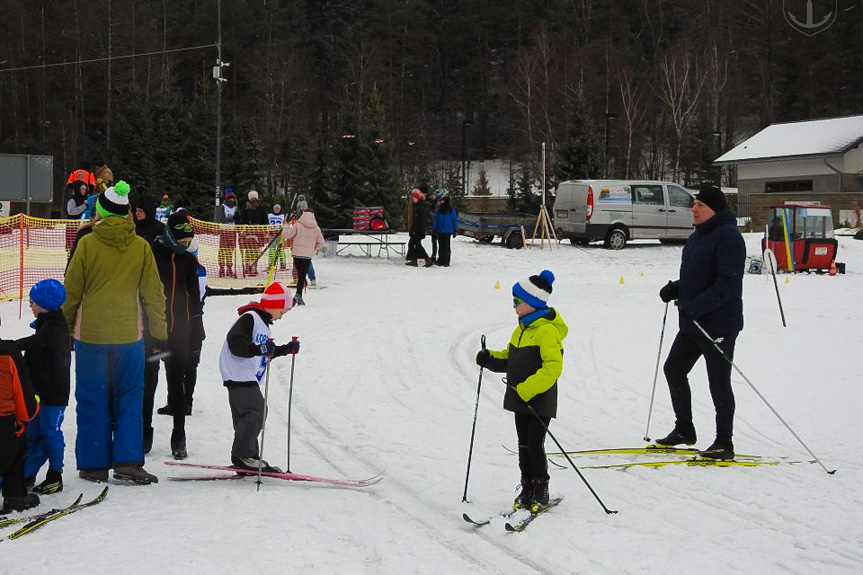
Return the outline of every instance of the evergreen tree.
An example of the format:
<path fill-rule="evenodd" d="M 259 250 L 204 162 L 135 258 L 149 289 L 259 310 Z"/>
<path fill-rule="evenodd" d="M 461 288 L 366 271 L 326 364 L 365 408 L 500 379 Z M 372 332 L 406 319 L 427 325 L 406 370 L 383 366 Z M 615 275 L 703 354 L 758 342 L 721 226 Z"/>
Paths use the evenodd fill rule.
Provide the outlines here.
<path fill-rule="evenodd" d="M 481 167 L 479 172 L 479 176 L 477 181 L 473 187 L 472 194 L 478 196 L 490 196 L 492 192 L 490 187 L 489 182 L 485 168 Z"/>
<path fill-rule="evenodd" d="M 602 177 L 602 166 L 601 155 L 598 144 L 593 138 L 597 132 L 590 118 L 588 105 L 582 92 L 574 100 L 571 107 L 571 112 L 563 142 L 557 147 L 555 163 L 553 168 L 554 182 L 558 183 L 566 180 L 577 179 L 589 179 Z"/>
<path fill-rule="evenodd" d="M 528 213 L 537 213 L 541 202 L 540 196 L 535 192 L 536 186 L 536 181 L 531 164 L 527 161 L 521 161 L 518 167 L 516 201 L 515 209 L 521 212 Z"/>

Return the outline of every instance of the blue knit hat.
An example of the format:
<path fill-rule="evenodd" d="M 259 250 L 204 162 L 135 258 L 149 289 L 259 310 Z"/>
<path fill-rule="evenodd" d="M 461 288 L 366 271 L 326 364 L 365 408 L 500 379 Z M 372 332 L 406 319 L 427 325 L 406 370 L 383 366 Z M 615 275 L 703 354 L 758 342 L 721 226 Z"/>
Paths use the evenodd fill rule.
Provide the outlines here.
<path fill-rule="evenodd" d="M 531 306 L 538 309 L 546 309 L 548 306 L 548 299 L 553 290 L 552 285 L 555 280 L 554 274 L 548 270 L 543 270 L 540 274 L 531 276 L 527 279 L 520 281 L 513 285 L 512 292 L 513 296 L 520 299 Z"/>
<path fill-rule="evenodd" d="M 60 308 L 66 300 L 66 292 L 64 286 L 58 281 L 54 279 L 47 279 L 38 282 L 30 289 L 29 296 L 31 301 L 41 308 L 47 311 L 54 311 Z"/>

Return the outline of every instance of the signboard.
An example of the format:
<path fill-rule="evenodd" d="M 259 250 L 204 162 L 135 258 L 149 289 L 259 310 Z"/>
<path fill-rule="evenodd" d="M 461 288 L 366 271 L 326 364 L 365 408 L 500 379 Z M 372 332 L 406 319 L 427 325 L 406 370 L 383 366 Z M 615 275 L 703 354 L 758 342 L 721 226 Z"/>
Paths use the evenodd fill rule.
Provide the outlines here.
<path fill-rule="evenodd" d="M 53 156 L 12 154 L 0 154 L 0 201 L 41 202 L 51 202 L 53 198 Z"/>

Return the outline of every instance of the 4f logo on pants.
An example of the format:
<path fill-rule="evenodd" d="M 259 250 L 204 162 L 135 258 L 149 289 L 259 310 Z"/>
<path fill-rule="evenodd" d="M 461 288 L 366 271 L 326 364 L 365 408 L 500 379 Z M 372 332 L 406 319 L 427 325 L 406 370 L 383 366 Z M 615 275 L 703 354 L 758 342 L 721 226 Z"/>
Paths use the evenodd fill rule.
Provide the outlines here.
<path fill-rule="evenodd" d="M 838 0 L 783 0 L 783 15 L 790 26 L 804 35 L 811 37 L 826 30 L 836 21 L 838 10 Z"/>

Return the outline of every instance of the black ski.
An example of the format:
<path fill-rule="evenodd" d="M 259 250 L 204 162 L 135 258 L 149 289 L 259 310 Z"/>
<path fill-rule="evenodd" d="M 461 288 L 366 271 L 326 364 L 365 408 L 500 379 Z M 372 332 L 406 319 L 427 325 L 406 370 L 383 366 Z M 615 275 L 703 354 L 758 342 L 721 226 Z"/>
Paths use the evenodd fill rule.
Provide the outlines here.
<path fill-rule="evenodd" d="M 86 508 L 94 506 L 105 500 L 109 488 L 106 486 L 98 496 L 89 502 L 60 510 L 55 513 L 46 516 L 32 521 L 27 524 L 8 536 L 7 539 L 16 539 L 34 531 L 48 523 Z"/>
<path fill-rule="evenodd" d="M 534 519 L 550 510 L 558 505 L 563 499 L 561 496 L 550 500 L 548 505 L 535 512 L 531 512 L 529 516 L 522 520 L 514 524 L 508 522 L 504 525 L 507 532 L 522 532 L 527 528 Z"/>
<path fill-rule="evenodd" d="M 10 518 L 7 518 L 0 520 L 0 528 L 19 523 L 27 523 L 38 520 L 56 513 L 77 507 L 83 498 L 83 494 L 82 492 L 73 503 L 66 507 L 62 508 L 55 508 L 33 515 Z"/>

